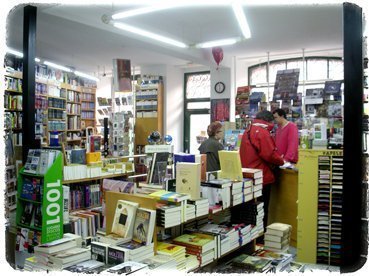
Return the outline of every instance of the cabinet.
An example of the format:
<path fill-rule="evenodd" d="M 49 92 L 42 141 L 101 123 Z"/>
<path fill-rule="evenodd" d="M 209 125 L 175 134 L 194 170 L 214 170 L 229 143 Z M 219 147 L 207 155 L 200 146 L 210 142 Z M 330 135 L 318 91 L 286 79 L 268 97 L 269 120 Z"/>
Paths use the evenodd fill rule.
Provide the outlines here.
<path fill-rule="evenodd" d="M 41 233 L 41 243 L 45 243 L 62 238 L 63 234 L 63 200 L 62 177 L 63 165 L 62 154 L 55 150 L 56 156 L 54 161 L 52 164 L 43 175 L 24 172 L 25 166 L 21 169 L 18 175 L 17 208 L 16 221 L 17 227 L 24 228 Z M 50 151 L 43 151 L 47 153 L 48 158 L 50 158 Z M 40 156 L 40 163 L 42 163 L 42 156 Z"/>
<path fill-rule="evenodd" d="M 341 260 L 342 218 L 342 194 L 343 150 L 299 150 L 298 200 L 297 261 L 309 263 L 323 263 L 331 265 L 339 265 Z"/>
<path fill-rule="evenodd" d="M 138 84 L 136 86 L 136 111 L 135 134 L 135 139 L 136 153 L 139 152 L 142 147 L 148 144 L 147 138 L 152 131 L 159 131 L 162 136 L 164 135 L 163 130 L 163 95 L 164 91 L 163 84 L 163 80 L 161 76 L 146 76 L 144 75 L 142 79 L 138 80 Z"/>

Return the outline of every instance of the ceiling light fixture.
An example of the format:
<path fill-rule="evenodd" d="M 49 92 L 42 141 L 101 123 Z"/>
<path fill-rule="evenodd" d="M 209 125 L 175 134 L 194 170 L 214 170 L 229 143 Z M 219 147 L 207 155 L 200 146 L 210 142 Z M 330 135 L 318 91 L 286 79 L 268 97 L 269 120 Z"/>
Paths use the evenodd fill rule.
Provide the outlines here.
<path fill-rule="evenodd" d="M 75 74 L 78 76 L 88 79 L 98 82 L 100 81 L 99 78 L 94 77 L 79 71 L 74 71 L 74 75 Z"/>
<path fill-rule="evenodd" d="M 161 10 L 173 8 L 175 6 L 173 5 L 161 5 L 157 6 L 151 6 L 135 9 L 117 13 L 111 16 L 113 20 L 121 19 L 130 17 L 138 15 L 145 14 Z"/>
<path fill-rule="evenodd" d="M 231 45 L 236 43 L 241 40 L 238 38 L 228 38 L 230 39 L 225 39 L 212 41 L 200 43 L 196 45 L 196 47 L 201 48 L 207 48 L 219 46 Z"/>
<path fill-rule="evenodd" d="M 42 62 L 46 65 L 47 65 L 54 68 L 62 70 L 68 72 L 72 72 L 72 70 L 64 66 L 63 66 L 47 61 Z"/>
<path fill-rule="evenodd" d="M 112 24 L 115 27 L 136 34 L 146 37 L 165 43 L 178 47 L 183 48 L 187 48 L 188 46 L 182 42 L 178 41 L 159 35 L 128 25 L 123 23 L 118 23 L 116 22 Z"/>
<path fill-rule="evenodd" d="M 9 48 L 7 48 L 6 51 L 7 53 L 15 55 L 15 56 L 23 58 L 23 53 L 13 49 Z M 36 62 L 40 62 L 40 59 L 36 57 L 35 60 Z"/>
<path fill-rule="evenodd" d="M 249 38 L 251 37 L 251 33 L 245 15 L 243 11 L 243 6 L 242 6 L 240 1 L 236 1 L 232 4 L 232 8 L 237 19 L 239 25 L 243 34 L 244 38 L 248 39 Z"/>

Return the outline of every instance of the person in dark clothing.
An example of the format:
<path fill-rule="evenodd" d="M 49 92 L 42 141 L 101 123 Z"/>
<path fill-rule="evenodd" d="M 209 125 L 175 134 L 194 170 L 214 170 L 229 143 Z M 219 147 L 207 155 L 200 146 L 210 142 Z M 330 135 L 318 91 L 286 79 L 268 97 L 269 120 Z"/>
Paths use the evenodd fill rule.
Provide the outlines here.
<path fill-rule="evenodd" d="M 222 135 L 222 125 L 219 121 L 215 121 L 210 124 L 207 129 L 207 133 L 209 137 L 209 138 L 204 141 L 200 146 L 198 149 L 200 152 L 200 154 L 206 154 L 207 170 L 208 171 L 215 171 L 220 170 L 220 164 L 218 152 L 219 150 L 223 150 L 223 145 L 218 141 L 221 139 Z"/>

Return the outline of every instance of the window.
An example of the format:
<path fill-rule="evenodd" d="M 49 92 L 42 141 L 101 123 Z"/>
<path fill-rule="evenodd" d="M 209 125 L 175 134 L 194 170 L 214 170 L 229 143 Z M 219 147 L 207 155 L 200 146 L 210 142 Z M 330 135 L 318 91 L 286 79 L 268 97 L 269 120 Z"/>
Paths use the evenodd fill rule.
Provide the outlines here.
<path fill-rule="evenodd" d="M 186 85 L 186 99 L 206 98 L 210 98 L 210 74 L 208 73 L 201 73 L 199 74 L 192 74 L 187 76 Z"/>

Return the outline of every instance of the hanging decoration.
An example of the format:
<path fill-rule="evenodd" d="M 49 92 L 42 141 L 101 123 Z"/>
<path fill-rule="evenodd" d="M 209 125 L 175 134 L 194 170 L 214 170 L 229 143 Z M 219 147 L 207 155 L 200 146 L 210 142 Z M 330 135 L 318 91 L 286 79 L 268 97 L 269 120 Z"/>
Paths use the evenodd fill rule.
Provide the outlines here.
<path fill-rule="evenodd" d="M 217 65 L 217 70 L 218 70 L 220 62 L 223 60 L 223 49 L 220 47 L 213 47 L 212 50 L 213 57 Z"/>

